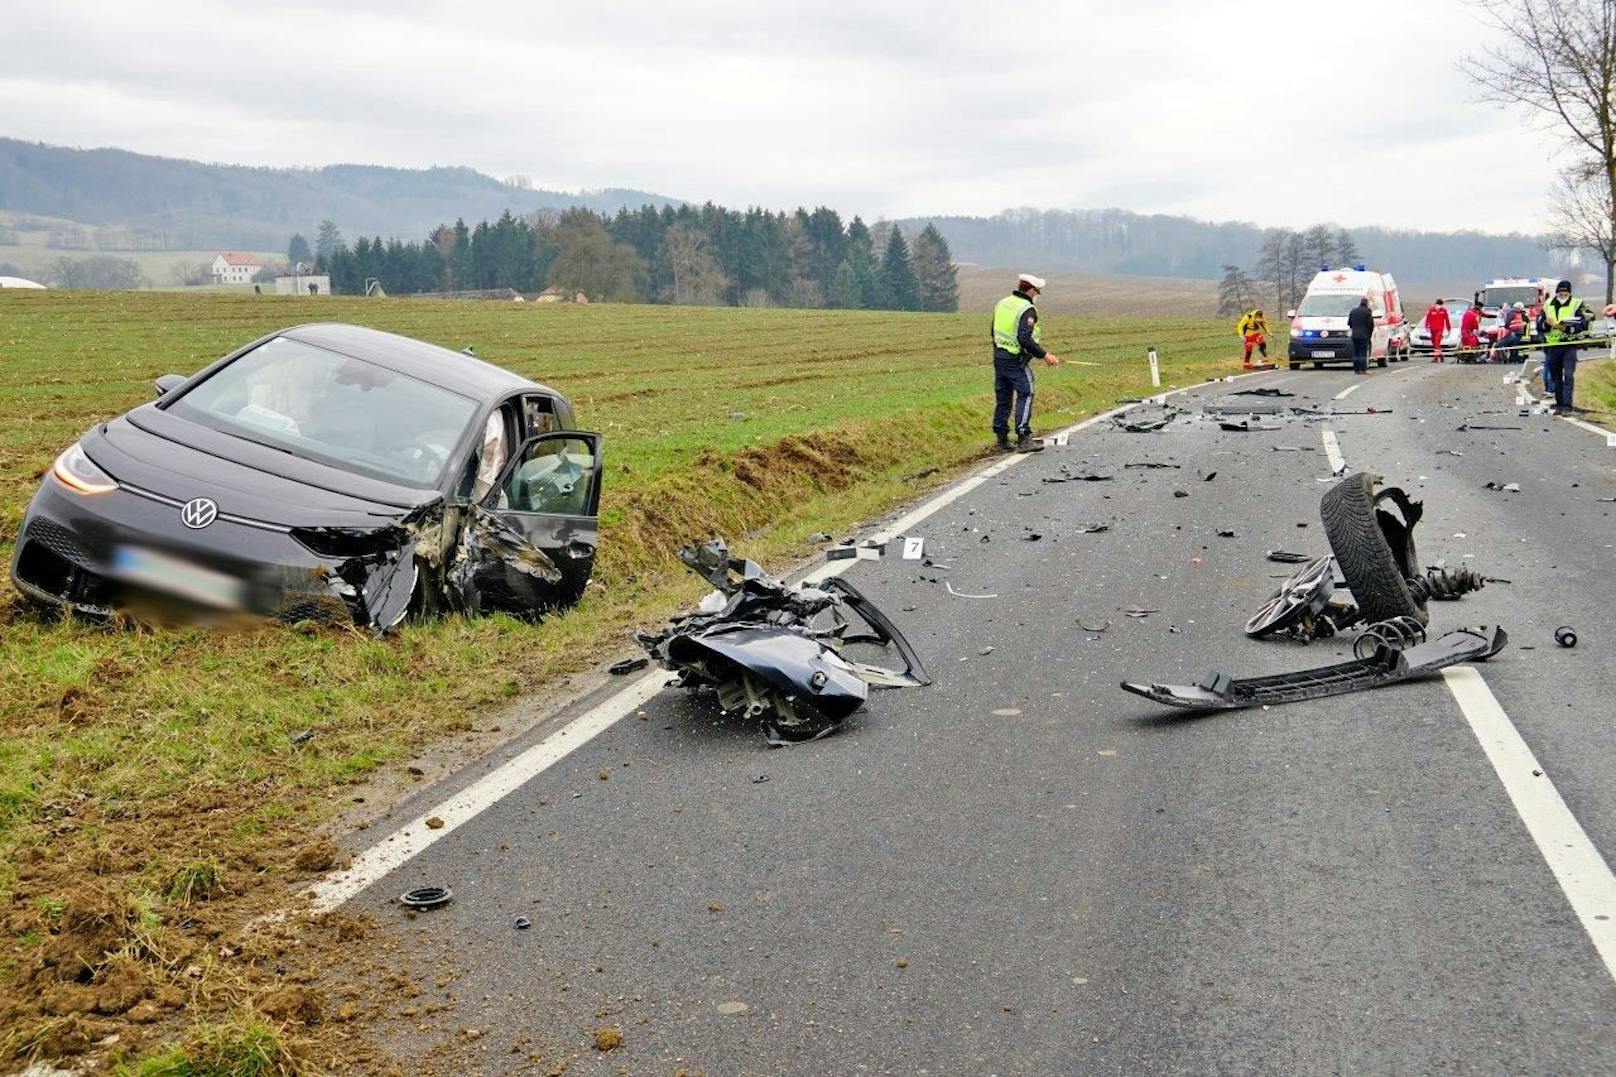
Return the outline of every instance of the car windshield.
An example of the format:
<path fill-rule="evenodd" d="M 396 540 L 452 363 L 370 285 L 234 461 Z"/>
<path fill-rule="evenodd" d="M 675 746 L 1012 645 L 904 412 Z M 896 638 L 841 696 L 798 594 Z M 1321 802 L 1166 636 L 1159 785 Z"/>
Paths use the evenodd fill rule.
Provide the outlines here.
<path fill-rule="evenodd" d="M 1361 302 L 1362 296 L 1345 293 L 1311 293 L 1305 296 L 1297 312 L 1298 316 L 1327 317 L 1344 317 Z"/>
<path fill-rule="evenodd" d="M 1537 302 L 1538 290 L 1535 285 L 1521 286 L 1494 287 L 1481 290 L 1480 299 L 1488 307 L 1512 305 L 1517 301 L 1529 306 Z"/>
<path fill-rule="evenodd" d="M 355 473 L 420 487 L 436 485 L 476 407 L 475 401 L 387 368 L 279 336 L 233 361 L 170 405 L 172 413 L 221 431 Z"/>

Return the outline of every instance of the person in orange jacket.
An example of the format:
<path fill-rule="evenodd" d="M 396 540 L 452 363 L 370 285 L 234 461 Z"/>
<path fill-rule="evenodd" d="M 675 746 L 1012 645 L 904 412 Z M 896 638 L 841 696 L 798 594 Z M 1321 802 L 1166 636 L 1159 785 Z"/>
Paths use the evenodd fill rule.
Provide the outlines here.
<path fill-rule="evenodd" d="M 1426 313 L 1423 324 L 1430 334 L 1432 345 L 1432 363 L 1439 363 L 1444 361 L 1442 347 L 1444 337 L 1451 327 L 1451 319 L 1443 302 L 1439 297 L 1431 306 Z"/>

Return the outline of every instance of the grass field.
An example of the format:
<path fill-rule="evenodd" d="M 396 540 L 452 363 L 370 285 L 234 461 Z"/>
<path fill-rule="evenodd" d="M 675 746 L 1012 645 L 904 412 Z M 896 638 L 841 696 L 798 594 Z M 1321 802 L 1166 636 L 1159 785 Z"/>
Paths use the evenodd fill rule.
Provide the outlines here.
<path fill-rule="evenodd" d="M 115 1033 L 131 1058 L 174 1043 L 217 1045 L 229 1030 L 274 1027 L 316 1058 L 333 1047 L 318 1028 L 262 1023 L 271 968 L 287 956 L 236 942 L 245 921 L 332 859 L 318 829 L 347 805 L 339 789 L 397 771 L 422 748 L 478 725 L 509 700 L 631 647 L 627 630 L 673 613 L 703 590 L 673 557 L 678 545 L 724 534 L 742 553 L 778 567 L 805 556 L 810 532 L 841 533 L 924 491 L 987 450 L 990 386 L 985 315 L 465 303 L 148 293 L 0 293 L 0 555 L 8 560 L 26 503 L 54 455 L 92 424 L 150 398 L 155 375 L 188 372 L 267 330 L 316 319 L 357 322 L 461 348 L 554 386 L 573 398 L 583 426 L 605 432 L 607 469 L 597 581 L 579 608 L 536 625 L 501 617 L 413 625 L 380 640 L 356 632 L 269 627 L 235 634 L 111 627 L 34 615 L 5 584 L 0 606 L 0 940 L 0 997 L 1 1042 L 6 1054 L 62 1054 Z M 1185 384 L 1238 366 L 1231 335 L 1221 319 L 1049 317 L 1045 338 L 1065 357 L 1098 364 L 1040 371 L 1037 423 L 1061 426 L 1146 386 L 1145 345 L 1161 349 L 1166 382 Z"/>

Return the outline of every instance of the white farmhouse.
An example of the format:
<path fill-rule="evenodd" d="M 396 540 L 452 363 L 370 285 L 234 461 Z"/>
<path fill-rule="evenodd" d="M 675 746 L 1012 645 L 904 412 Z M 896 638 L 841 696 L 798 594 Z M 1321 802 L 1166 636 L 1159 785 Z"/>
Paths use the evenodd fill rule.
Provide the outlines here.
<path fill-rule="evenodd" d="M 249 253 L 233 252 L 224 252 L 216 256 L 211 268 L 211 274 L 216 284 L 240 284 L 251 283 L 255 275 L 264 267 L 256 256 Z"/>

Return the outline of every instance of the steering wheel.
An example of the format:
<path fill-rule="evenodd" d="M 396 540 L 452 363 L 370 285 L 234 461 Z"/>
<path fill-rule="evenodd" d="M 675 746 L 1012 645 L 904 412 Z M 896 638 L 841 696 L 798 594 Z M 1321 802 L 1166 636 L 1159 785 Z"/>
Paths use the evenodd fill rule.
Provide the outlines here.
<path fill-rule="evenodd" d="M 441 473 L 449 459 L 449 450 L 431 442 L 411 441 L 388 445 L 384 452 L 388 457 L 399 460 L 419 478 L 428 480 Z"/>

